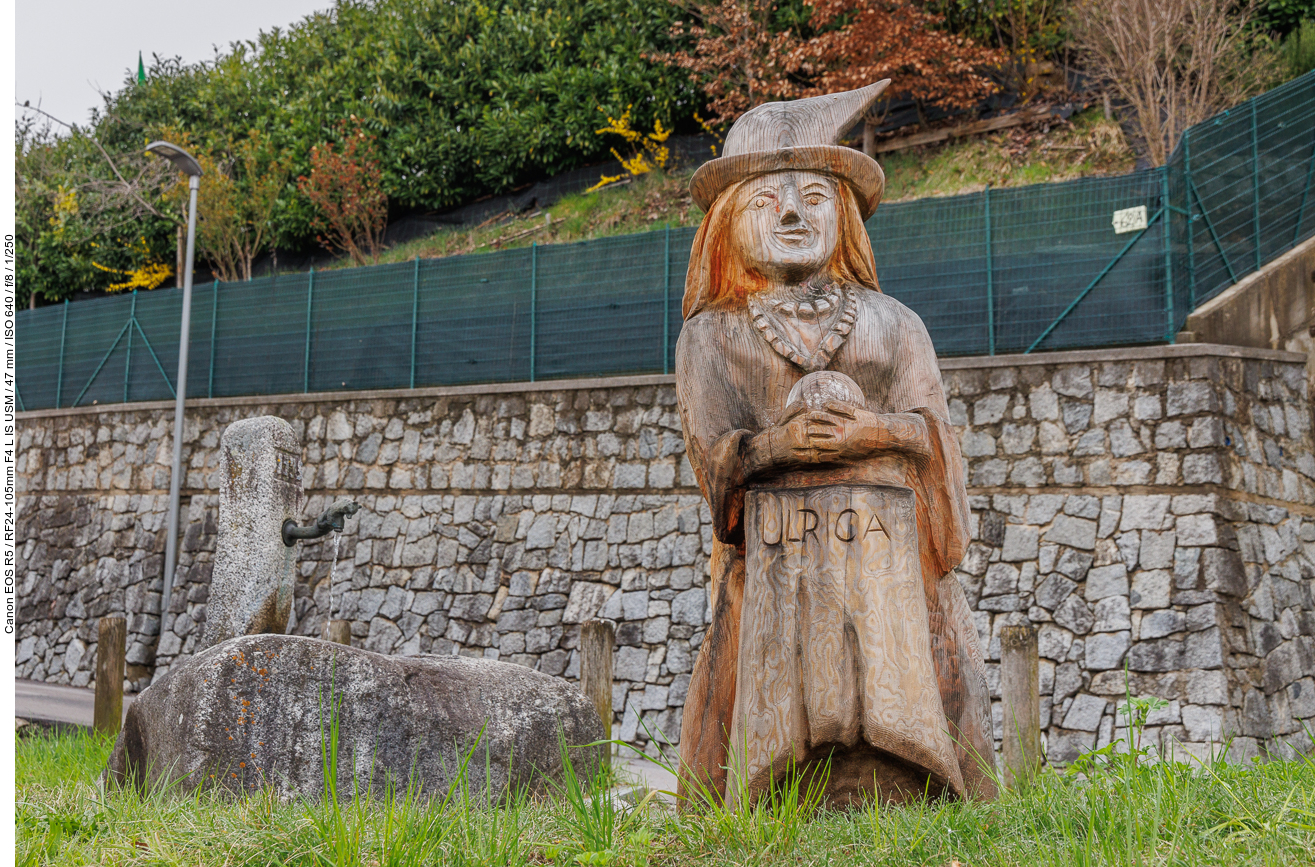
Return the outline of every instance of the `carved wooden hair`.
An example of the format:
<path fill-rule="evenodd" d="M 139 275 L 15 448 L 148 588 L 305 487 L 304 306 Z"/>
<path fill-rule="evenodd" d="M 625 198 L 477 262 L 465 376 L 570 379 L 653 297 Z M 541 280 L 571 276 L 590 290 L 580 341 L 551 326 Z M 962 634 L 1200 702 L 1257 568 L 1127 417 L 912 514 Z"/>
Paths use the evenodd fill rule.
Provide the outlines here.
<path fill-rule="evenodd" d="M 705 309 L 745 307 L 748 295 L 768 285 L 765 277 L 747 267 L 731 243 L 732 205 L 740 188 L 754 178 L 748 178 L 726 189 L 717 199 L 703 220 L 693 243 L 683 299 L 683 318 L 688 319 Z M 844 180 L 836 179 L 838 227 L 836 249 L 824 271 L 829 282 L 858 285 L 880 292 L 871 244 L 853 192 Z"/>

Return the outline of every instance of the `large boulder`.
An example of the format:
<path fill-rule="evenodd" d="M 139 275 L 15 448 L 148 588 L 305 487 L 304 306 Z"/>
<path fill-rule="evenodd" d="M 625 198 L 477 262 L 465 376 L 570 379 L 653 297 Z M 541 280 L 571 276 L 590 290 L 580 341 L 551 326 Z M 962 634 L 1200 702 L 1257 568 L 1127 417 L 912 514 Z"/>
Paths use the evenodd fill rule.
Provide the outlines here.
<path fill-rule="evenodd" d="M 368 789 L 382 794 L 390 780 L 400 793 L 412 778 L 426 795 L 445 795 L 468 755 L 470 791 L 495 795 L 526 785 L 533 794 L 546 793 L 563 772 L 562 743 L 569 745 L 573 767 L 587 779 L 601 760 L 603 747 L 582 747 L 603 737 L 601 723 L 592 703 L 571 683 L 513 664 L 458 657 L 394 657 L 300 636 L 252 635 L 230 639 L 180 663 L 133 701 L 106 770 L 107 783 L 146 790 L 163 786 L 180 793 L 214 785 L 238 792 L 271 787 L 282 797 L 323 795 L 334 724 L 337 730 L 337 787 L 340 797 Z"/>

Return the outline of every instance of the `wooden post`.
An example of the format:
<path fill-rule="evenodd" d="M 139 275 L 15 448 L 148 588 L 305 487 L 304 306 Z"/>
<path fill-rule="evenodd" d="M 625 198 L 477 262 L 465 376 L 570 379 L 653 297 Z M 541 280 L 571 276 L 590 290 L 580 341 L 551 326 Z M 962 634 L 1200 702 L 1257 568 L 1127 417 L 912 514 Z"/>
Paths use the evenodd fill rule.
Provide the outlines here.
<path fill-rule="evenodd" d="M 614 627 L 610 621 L 595 619 L 582 624 L 580 636 L 580 682 L 583 693 L 593 702 L 602 723 L 604 740 L 612 739 L 612 718 L 613 651 L 615 643 Z M 610 762 L 610 748 L 604 752 Z"/>
<path fill-rule="evenodd" d="M 93 727 L 96 732 L 115 734 L 121 729 L 123 708 L 123 691 L 126 667 L 126 619 L 120 615 L 99 618 L 95 686 Z"/>
<path fill-rule="evenodd" d="M 351 622 L 346 620 L 331 620 L 326 625 L 324 631 L 324 640 L 349 646 L 351 645 Z"/>
<path fill-rule="evenodd" d="M 1040 754 L 1040 725 L 1038 643 L 1037 630 L 1030 626 L 1004 627 L 1001 632 L 1001 692 L 1003 707 L 1003 753 L 1005 784 L 1011 788 L 1023 783 L 1034 776 L 1039 768 Z"/>

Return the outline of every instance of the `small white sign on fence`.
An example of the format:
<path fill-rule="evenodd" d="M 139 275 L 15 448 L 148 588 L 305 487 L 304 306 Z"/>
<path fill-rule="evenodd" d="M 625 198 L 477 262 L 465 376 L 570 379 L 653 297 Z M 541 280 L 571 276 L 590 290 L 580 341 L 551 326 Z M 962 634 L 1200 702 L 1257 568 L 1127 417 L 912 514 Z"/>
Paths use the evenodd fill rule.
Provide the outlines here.
<path fill-rule="evenodd" d="M 1116 235 L 1146 229 L 1148 224 L 1146 205 L 1117 210 L 1113 214 L 1112 224 Z"/>

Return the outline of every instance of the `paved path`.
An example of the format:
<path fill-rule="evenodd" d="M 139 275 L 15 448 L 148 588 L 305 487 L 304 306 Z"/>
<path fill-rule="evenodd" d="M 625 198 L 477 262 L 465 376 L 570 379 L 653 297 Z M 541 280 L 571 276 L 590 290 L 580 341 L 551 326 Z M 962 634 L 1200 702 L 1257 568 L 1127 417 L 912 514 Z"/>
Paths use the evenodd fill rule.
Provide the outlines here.
<path fill-rule="evenodd" d="M 15 715 L 23 719 L 91 726 L 94 718 L 94 690 L 20 679 L 15 681 Z M 124 695 L 124 709 L 125 717 L 132 700 L 132 695 Z"/>
<path fill-rule="evenodd" d="M 627 755 L 614 757 L 613 761 L 619 765 L 618 770 L 622 772 L 621 776 L 630 775 L 649 789 L 665 792 L 676 792 L 676 776 L 654 762 L 644 760 L 628 750 L 623 750 Z"/>

